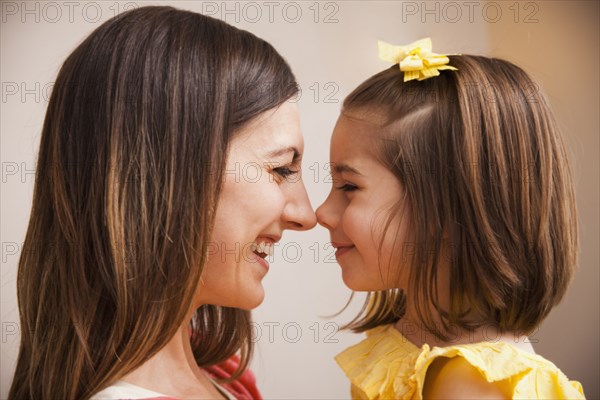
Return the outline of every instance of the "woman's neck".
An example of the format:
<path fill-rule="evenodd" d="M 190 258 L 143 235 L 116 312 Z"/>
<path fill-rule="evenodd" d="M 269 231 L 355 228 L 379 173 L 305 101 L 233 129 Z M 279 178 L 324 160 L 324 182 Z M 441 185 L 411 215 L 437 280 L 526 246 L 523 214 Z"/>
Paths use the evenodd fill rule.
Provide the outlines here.
<path fill-rule="evenodd" d="M 123 381 L 154 391 L 181 399 L 191 398 L 198 399 L 211 398 L 209 399 L 222 398 L 222 396 L 216 389 L 208 377 L 196 363 L 190 343 L 188 322 L 182 324 L 178 331 L 168 343 L 162 349 L 143 364 L 127 375 L 122 378 Z"/>

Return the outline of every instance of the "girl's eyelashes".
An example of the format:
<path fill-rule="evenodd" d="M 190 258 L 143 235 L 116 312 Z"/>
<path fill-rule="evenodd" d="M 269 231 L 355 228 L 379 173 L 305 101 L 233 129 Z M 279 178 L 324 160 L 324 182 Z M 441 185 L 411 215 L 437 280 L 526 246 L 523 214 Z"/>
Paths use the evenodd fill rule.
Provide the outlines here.
<path fill-rule="evenodd" d="M 336 187 L 336 189 L 340 190 L 344 192 L 350 192 L 354 191 L 358 189 L 358 187 L 354 185 L 349 183 L 345 183 L 344 185 Z"/>

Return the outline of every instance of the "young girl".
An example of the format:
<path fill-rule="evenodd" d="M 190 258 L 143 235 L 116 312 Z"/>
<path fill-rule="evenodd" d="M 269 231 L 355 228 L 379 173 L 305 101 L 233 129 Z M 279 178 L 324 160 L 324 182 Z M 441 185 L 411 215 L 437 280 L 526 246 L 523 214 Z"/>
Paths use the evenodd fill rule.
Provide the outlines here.
<path fill-rule="evenodd" d="M 576 211 L 570 168 L 560 134 L 549 107 L 530 77 L 521 69 L 504 60 L 466 55 L 448 57 L 432 54 L 428 39 L 403 48 L 380 44 L 380 56 L 399 63 L 367 79 L 346 98 L 331 140 L 331 157 L 334 188 L 317 211 L 318 222 L 329 230 L 345 284 L 353 290 L 370 292 L 362 311 L 347 327 L 356 332 L 366 332 L 368 338 L 335 357 L 350 380 L 352 397 L 361 399 L 480 398 L 584 398 L 583 389 L 577 381 L 570 381 L 554 364 L 535 353 L 528 339 L 565 293 L 576 267 L 578 243 Z"/>

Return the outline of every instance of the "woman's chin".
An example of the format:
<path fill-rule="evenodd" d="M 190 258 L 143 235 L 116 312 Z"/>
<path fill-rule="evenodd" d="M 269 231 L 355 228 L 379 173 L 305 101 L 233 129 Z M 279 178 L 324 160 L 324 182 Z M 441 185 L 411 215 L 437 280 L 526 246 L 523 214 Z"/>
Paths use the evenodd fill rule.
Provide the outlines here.
<path fill-rule="evenodd" d="M 253 289 L 252 291 L 248 291 L 243 297 L 239 299 L 239 304 L 234 307 L 249 311 L 258 307 L 264 300 L 265 294 L 262 285 L 260 285 L 260 288 Z"/>

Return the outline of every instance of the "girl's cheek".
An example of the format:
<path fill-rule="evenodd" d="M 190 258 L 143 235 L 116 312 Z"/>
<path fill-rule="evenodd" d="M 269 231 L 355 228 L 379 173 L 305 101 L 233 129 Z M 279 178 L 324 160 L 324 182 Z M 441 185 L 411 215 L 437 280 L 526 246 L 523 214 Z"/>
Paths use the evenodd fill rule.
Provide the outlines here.
<path fill-rule="evenodd" d="M 369 222 L 368 214 L 368 210 L 367 210 L 358 206 L 349 205 L 346 209 L 342 217 L 342 224 L 344 231 L 350 240 L 356 245 L 361 245 L 367 242 L 371 242 L 371 237 L 372 228 Z"/>

